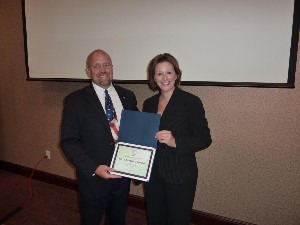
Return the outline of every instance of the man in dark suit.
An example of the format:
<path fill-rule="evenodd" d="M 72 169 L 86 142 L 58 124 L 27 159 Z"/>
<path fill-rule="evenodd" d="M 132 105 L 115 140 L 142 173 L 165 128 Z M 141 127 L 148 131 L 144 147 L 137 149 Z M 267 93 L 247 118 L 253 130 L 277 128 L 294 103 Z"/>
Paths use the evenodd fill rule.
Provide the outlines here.
<path fill-rule="evenodd" d="M 111 98 L 116 114 L 116 124 L 118 128 L 121 117 L 121 110 L 138 110 L 136 98 L 133 92 L 119 86 L 112 85 L 113 75 L 113 67 L 111 58 L 104 50 L 95 50 L 87 56 L 86 65 L 86 71 L 92 81 L 91 84 L 83 88 L 72 93 L 65 98 L 61 130 L 61 140 L 60 145 L 65 156 L 76 169 L 82 225 L 99 225 L 105 212 L 105 225 L 124 225 L 127 207 L 127 203 L 130 187 L 130 179 L 108 173 L 114 169 L 109 167 L 114 152 L 116 137 L 110 126 L 106 117 L 105 102 L 105 90 L 107 90 Z"/>

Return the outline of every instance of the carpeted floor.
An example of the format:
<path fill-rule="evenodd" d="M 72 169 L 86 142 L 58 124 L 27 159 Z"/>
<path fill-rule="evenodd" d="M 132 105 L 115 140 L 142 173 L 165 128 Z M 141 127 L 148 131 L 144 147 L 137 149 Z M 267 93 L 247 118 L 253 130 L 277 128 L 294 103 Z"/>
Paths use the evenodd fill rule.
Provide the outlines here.
<path fill-rule="evenodd" d="M 22 207 L 20 207 L 27 199 L 29 191 L 29 178 L 2 170 L 0 170 L 0 221 L 3 221 L 2 225 L 79 225 L 79 215 L 77 197 L 77 193 L 76 191 L 49 184 L 35 180 L 32 180 L 32 187 L 33 197 L 31 201 Z M 127 215 L 127 225 L 146 225 L 146 216 L 144 210 L 129 207 Z M 15 210 L 21 209 L 13 215 L 7 220 L 2 219 L 14 210 Z"/>

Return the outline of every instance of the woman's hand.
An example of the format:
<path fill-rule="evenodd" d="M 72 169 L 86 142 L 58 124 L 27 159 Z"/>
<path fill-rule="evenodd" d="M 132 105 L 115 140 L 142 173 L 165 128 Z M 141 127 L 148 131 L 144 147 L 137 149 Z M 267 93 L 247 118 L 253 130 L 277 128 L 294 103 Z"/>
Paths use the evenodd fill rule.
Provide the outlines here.
<path fill-rule="evenodd" d="M 155 137 L 160 143 L 164 143 L 171 147 L 176 147 L 176 142 L 174 137 L 171 132 L 171 131 L 166 130 L 162 130 L 158 132 L 157 132 L 155 136 Z"/>

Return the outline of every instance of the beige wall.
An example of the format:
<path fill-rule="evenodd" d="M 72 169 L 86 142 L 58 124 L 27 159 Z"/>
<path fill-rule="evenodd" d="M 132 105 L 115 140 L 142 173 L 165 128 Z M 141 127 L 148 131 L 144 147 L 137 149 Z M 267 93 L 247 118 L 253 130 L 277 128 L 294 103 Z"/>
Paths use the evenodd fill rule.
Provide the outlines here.
<path fill-rule="evenodd" d="M 298 59 L 296 78 L 296 89 L 217 87 L 185 86 L 184 89 L 201 97 L 205 107 L 214 142 L 209 149 L 197 154 L 200 174 L 195 201 L 194 209 L 223 216 L 258 224 L 286 224 L 293 225 L 300 224 L 300 90 L 299 86 L 300 70 Z M 83 83 L 26 81 L 22 27 L 21 0 L 0 0 L 0 58 L 0 159 L 28 167 L 33 167 L 40 158 L 44 156 L 45 149 L 51 151 L 52 160 L 43 160 L 37 169 L 74 179 L 74 170 L 64 159 L 58 146 L 63 97 L 69 93 L 86 85 Z M 140 108 L 143 101 L 152 94 L 145 85 L 137 84 L 123 85 L 136 93 Z M 132 187 L 131 193 L 136 195 L 143 196 L 142 187 Z"/>

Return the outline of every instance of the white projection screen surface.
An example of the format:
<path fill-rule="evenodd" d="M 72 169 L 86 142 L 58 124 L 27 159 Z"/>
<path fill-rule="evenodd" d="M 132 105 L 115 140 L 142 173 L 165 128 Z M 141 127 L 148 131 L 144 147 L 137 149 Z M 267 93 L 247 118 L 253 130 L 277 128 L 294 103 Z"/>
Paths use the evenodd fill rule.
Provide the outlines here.
<path fill-rule="evenodd" d="M 285 86 L 294 86 L 297 47 L 299 35 L 299 24 L 295 25 L 294 0 L 147 0 L 112 0 L 108 1 L 94 0 L 23 0 L 24 37 L 28 80 L 88 80 L 85 70 L 85 63 L 87 55 L 95 49 L 103 49 L 111 55 L 114 67 L 114 78 L 117 82 L 132 83 L 147 82 L 146 68 L 149 61 L 158 54 L 167 52 L 176 57 L 183 72 L 182 79 L 183 83 L 198 85 L 221 85 L 254 86 L 279 84 Z"/>

